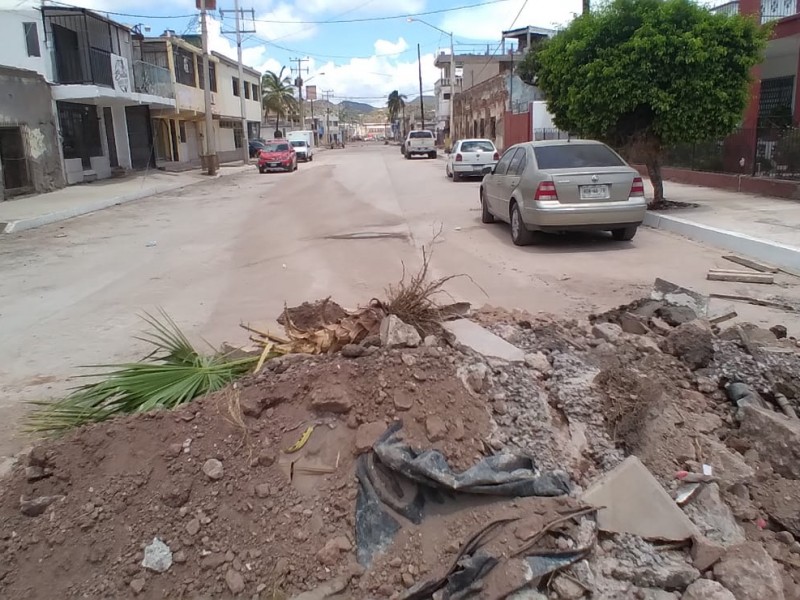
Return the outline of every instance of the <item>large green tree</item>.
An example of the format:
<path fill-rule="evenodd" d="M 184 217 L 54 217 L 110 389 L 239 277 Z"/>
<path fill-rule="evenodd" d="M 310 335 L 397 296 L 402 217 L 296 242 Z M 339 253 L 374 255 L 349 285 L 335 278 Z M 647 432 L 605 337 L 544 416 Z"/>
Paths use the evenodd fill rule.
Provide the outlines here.
<path fill-rule="evenodd" d="M 294 91 L 290 76 L 284 76 L 285 67 L 282 67 L 280 72 L 277 74 L 271 71 L 264 73 L 261 80 L 262 94 L 262 103 L 266 121 L 271 113 L 275 113 L 275 130 L 278 131 L 279 119 L 297 112 L 297 100 L 294 95 Z"/>
<path fill-rule="evenodd" d="M 404 94 L 400 94 L 396 89 L 389 94 L 387 99 L 388 121 L 392 123 L 397 120 L 400 115 L 404 115 L 407 96 Z"/>
<path fill-rule="evenodd" d="M 604 6 L 577 18 L 565 29 L 530 52 L 518 67 L 518 73 L 527 83 L 536 83 L 544 93 L 557 127 L 579 135 L 601 139 L 629 153 L 631 157 L 646 164 L 655 192 L 655 203 L 664 202 L 660 163 L 662 149 L 675 143 L 699 141 L 727 135 L 740 124 L 747 101 L 751 68 L 760 62 L 769 32 L 750 17 L 715 14 L 689 0 L 613 0 Z"/>

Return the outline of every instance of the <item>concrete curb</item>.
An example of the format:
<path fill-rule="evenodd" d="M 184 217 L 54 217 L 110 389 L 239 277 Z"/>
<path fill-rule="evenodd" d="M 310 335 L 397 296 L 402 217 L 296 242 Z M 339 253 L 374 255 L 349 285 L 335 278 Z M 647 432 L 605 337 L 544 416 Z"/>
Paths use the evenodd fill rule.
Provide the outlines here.
<path fill-rule="evenodd" d="M 679 234 L 691 239 L 702 242 L 764 261 L 772 265 L 795 272 L 800 271 L 800 248 L 785 245 L 757 238 L 744 234 L 697 223 L 683 218 L 665 215 L 648 211 L 645 216 L 643 224 L 650 227 Z"/>
<path fill-rule="evenodd" d="M 41 215 L 5 222 L 0 222 L 0 235 L 19 232 L 66 220 L 136 200 L 142 199 L 159 194 L 176 190 L 203 182 L 202 179 L 177 183 L 166 183 L 145 189 L 107 198 L 93 202 L 70 207 Z M 234 168 L 228 167 L 218 173 L 219 177 L 245 172 L 251 166 Z"/>

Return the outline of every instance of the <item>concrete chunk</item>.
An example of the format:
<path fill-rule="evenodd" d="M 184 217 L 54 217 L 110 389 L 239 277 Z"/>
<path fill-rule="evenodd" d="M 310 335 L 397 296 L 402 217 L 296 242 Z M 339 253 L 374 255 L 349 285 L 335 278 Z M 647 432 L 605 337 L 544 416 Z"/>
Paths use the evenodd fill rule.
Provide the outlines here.
<path fill-rule="evenodd" d="M 525 355 L 523 351 L 474 322 L 466 319 L 459 319 L 442 324 L 444 328 L 452 337 L 455 346 L 468 348 L 484 356 L 497 358 L 511 362 L 523 362 Z"/>
<path fill-rule="evenodd" d="M 600 478 L 584 493 L 582 500 L 589 505 L 598 508 L 597 524 L 600 530 L 615 533 L 630 533 L 646 539 L 677 541 L 687 539 L 699 534 L 697 530 L 688 518 L 650 472 L 636 456 L 630 456 L 617 467 Z"/>
<path fill-rule="evenodd" d="M 703 295 L 665 280 L 657 278 L 654 283 L 650 298 L 657 301 L 661 301 L 673 306 L 680 306 L 692 309 L 698 317 L 702 318 L 708 315 L 709 298 Z"/>

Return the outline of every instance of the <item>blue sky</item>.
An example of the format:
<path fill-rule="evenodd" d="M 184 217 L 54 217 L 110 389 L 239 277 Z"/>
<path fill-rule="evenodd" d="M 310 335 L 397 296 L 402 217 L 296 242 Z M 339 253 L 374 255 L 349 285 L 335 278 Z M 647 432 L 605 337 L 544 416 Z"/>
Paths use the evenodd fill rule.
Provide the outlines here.
<path fill-rule="evenodd" d="M 494 51 L 504 29 L 529 25 L 554 28 L 567 23 L 581 8 L 582 0 L 391 0 L 240 0 L 242 8 L 255 10 L 256 22 L 246 23 L 257 32 L 247 36 L 244 55 L 245 63 L 259 70 L 289 68 L 293 58 L 309 58 L 305 65 L 311 71 L 303 77 L 321 90 L 333 90 L 333 100 L 352 99 L 382 106 L 389 92 L 396 89 L 411 96 L 418 95 L 417 44 L 422 46 L 423 90 L 431 90 L 440 73 L 432 64 L 436 53 L 449 45 L 449 37 L 420 22 L 408 22 L 407 18 L 386 18 L 395 16 L 453 9 L 478 4 L 482 5 L 417 17 L 454 35 L 457 52 L 473 52 Z M 63 0 L 68 3 L 110 13 L 109 18 L 131 25 L 141 23 L 150 27 L 149 35 L 158 36 L 167 28 L 180 33 L 198 31 L 194 0 Z M 233 28 L 233 0 L 219 0 L 209 28 L 211 48 L 235 58 L 235 37 L 221 33 Z M 0 7 L 4 8 L 35 0 L 0 0 Z M 351 23 L 334 23 L 330 21 L 361 19 Z M 218 9 L 226 12 L 223 23 Z"/>

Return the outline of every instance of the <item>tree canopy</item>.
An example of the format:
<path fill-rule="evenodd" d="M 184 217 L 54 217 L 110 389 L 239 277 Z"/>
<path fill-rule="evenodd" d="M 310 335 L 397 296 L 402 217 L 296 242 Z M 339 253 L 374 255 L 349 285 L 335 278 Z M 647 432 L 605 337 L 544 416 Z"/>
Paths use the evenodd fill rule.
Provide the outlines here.
<path fill-rule="evenodd" d="M 528 54 L 518 66 L 518 73 L 524 81 L 536 84 L 544 93 L 556 125 L 566 131 L 603 140 L 619 148 L 627 148 L 647 164 L 658 202 L 663 200 L 659 156 L 663 147 L 677 143 L 706 140 L 727 135 L 740 124 L 747 102 L 751 68 L 760 62 L 769 32 L 750 17 L 715 14 L 689 0 L 613 0 L 601 8 L 576 18 L 569 26 Z"/>
<path fill-rule="evenodd" d="M 403 110 L 406 104 L 407 96 L 398 92 L 396 89 L 388 95 L 387 101 L 387 105 L 389 121 L 393 122 Z"/>
<path fill-rule="evenodd" d="M 265 112 L 265 118 L 268 118 L 270 113 L 274 113 L 276 117 L 275 129 L 277 131 L 280 118 L 295 113 L 297 109 L 297 100 L 294 95 L 294 89 L 292 85 L 290 77 L 283 75 L 285 68 L 284 66 L 278 74 L 268 71 L 262 75 L 261 83 L 262 93 L 262 106 Z"/>

